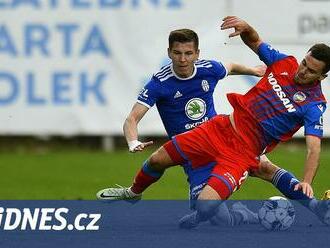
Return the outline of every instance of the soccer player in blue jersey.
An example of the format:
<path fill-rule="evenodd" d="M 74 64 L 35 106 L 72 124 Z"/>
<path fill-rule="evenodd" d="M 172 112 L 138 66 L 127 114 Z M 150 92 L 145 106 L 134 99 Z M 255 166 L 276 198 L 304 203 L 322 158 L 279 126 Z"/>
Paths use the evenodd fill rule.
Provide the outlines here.
<path fill-rule="evenodd" d="M 219 80 L 224 78 L 228 75 L 247 75 L 262 76 L 265 71 L 265 66 L 247 67 L 243 65 L 234 63 L 223 64 L 213 60 L 198 60 L 199 54 L 199 41 L 198 36 L 194 31 L 187 29 L 173 30 L 169 36 L 169 42 L 168 55 L 172 62 L 162 68 L 152 76 L 151 80 L 146 84 L 139 94 L 137 102 L 133 107 L 124 124 L 124 132 L 129 148 L 130 152 L 142 151 L 146 147 L 154 143 L 152 141 L 142 142 L 138 141 L 138 124 L 152 106 L 156 105 L 161 118 L 169 138 L 192 129 L 197 126 L 207 121 L 216 115 L 213 98 L 213 93 Z M 190 199 L 196 199 L 206 182 L 215 163 L 211 162 L 206 167 L 198 170 L 194 170 L 188 165 L 183 165 L 190 187 Z M 244 205 L 236 204 L 233 209 L 246 209 Z M 97 198 L 104 198 L 101 194 Z"/>
<path fill-rule="evenodd" d="M 164 123 L 166 129 L 171 136 L 170 129 L 176 130 L 178 124 L 185 123 L 169 118 L 168 124 L 165 123 L 164 110 L 160 109 L 159 105 L 164 104 L 169 112 L 174 112 L 178 108 L 186 112 L 186 118 L 196 121 L 196 117 L 204 116 L 206 106 L 205 101 L 198 93 L 191 102 L 187 101 L 183 108 L 175 104 L 166 102 L 166 97 L 170 96 L 174 99 L 184 97 L 182 85 L 184 80 L 191 82 L 198 77 L 198 71 L 203 77 L 199 78 L 199 88 L 206 92 L 210 91 L 213 87 L 207 74 L 207 69 L 212 68 L 208 71 L 216 70 L 220 66 L 212 61 L 196 61 L 193 66 L 188 67 L 187 58 L 191 57 L 194 62 L 198 57 L 198 50 L 194 47 L 195 51 L 191 51 L 185 49 L 188 41 L 185 40 L 181 41 L 177 41 L 178 49 L 169 48 L 169 54 L 173 61 L 173 65 L 166 67 L 160 72 L 154 75 L 154 80 L 160 89 L 156 90 L 152 87 L 143 89 L 138 100 L 145 103 L 147 108 L 156 102 L 159 111 Z M 167 154 L 159 150 L 146 161 L 136 178 L 137 179 L 130 188 L 117 189 L 113 188 L 103 190 L 98 193 L 98 197 L 102 199 L 127 199 L 139 197 L 141 192 L 151 184 L 159 179 L 162 174 L 156 168 L 163 165 L 162 163 L 174 165 L 172 161 L 179 161 L 174 159 L 175 155 L 169 159 Z M 280 189 L 288 198 L 294 198 L 295 189 L 304 189 L 300 193 L 306 197 L 312 195 L 312 191 L 306 186 L 305 181 L 301 183 L 290 174 L 273 166 L 269 161 L 265 160 L 265 170 L 254 170 L 255 175 L 268 180 L 274 177 L 269 177 L 268 171 L 276 172 L 276 182 L 283 181 L 275 186 L 285 188 L 287 191 Z M 142 143 L 138 142 L 136 138 L 134 142 L 128 138 L 130 150 L 135 151 L 141 150 L 146 146 L 151 144 L 151 142 Z M 183 81 L 179 84 L 173 89 L 166 88 L 166 81 L 172 78 L 176 78 Z M 222 186 L 214 190 L 221 196 L 220 199 L 225 199 L 233 192 L 224 193 L 229 190 Z M 217 182 L 213 175 L 210 180 L 215 182 L 209 186 L 198 188 L 205 192 L 216 187 Z M 197 169 L 186 166 L 185 169 L 194 173 Z M 201 183 L 207 181 L 210 176 L 210 170 L 206 178 L 202 179 Z M 235 182 L 236 178 L 232 178 L 227 186 Z M 137 132 L 133 130 L 132 137 L 137 136 Z M 210 161 L 209 166 L 214 166 L 215 162 Z M 179 58 L 175 63 L 172 56 Z M 260 144 L 254 144 L 257 151 Z M 206 163 L 200 169 L 208 168 Z M 177 125 L 171 125 L 174 121 Z M 263 168 L 262 164 L 258 168 Z M 236 189 L 238 185 L 233 185 Z M 243 182 L 241 179 L 236 181 Z M 169 149 L 165 150 L 169 153 Z M 176 134 L 174 130 L 173 134 Z"/>

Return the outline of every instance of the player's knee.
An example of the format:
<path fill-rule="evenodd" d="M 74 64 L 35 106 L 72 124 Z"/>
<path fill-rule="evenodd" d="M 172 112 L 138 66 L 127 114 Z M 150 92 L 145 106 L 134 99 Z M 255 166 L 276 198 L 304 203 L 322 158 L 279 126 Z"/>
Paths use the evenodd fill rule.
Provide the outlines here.
<path fill-rule="evenodd" d="M 268 160 L 262 160 L 264 161 L 260 161 L 259 167 L 257 171 L 254 171 L 252 175 L 268 181 L 271 181 L 275 173 L 279 168 L 270 161 Z"/>
<path fill-rule="evenodd" d="M 157 152 L 154 152 L 148 159 L 149 166 L 154 169 L 158 169 L 160 167 L 161 161 L 160 157 L 158 156 Z"/>
<path fill-rule="evenodd" d="M 160 148 L 155 152 L 148 158 L 148 162 L 151 168 L 159 171 L 164 170 L 169 167 L 172 166 L 173 163 L 171 159 L 167 153 L 164 148 Z"/>

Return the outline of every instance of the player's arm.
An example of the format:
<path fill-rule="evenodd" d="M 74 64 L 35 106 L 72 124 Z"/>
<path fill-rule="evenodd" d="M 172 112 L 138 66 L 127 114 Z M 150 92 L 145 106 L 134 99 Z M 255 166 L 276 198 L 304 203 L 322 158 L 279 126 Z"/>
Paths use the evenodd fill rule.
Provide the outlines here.
<path fill-rule="evenodd" d="M 307 151 L 306 160 L 305 164 L 303 177 L 300 183 L 295 186 L 295 190 L 300 190 L 309 197 L 313 197 L 314 194 L 311 185 L 316 174 L 319 164 L 319 159 L 321 148 L 321 139 L 318 137 L 310 135 L 306 135 L 306 141 Z"/>
<path fill-rule="evenodd" d="M 267 68 L 265 65 L 260 65 L 253 67 L 249 67 L 244 65 L 232 63 L 228 63 L 230 64 L 226 64 L 225 66 L 228 72 L 228 75 L 249 75 L 261 77 L 264 75 Z"/>
<path fill-rule="evenodd" d="M 143 117 L 147 112 L 149 108 L 139 103 L 135 103 L 125 121 L 123 127 L 124 134 L 129 148 L 129 151 L 135 153 L 133 152 L 141 151 L 146 147 L 153 144 L 153 141 L 144 142 L 140 142 L 138 139 L 138 124 Z"/>
<path fill-rule="evenodd" d="M 236 30 L 228 36 L 231 37 L 236 37 L 234 36 L 240 35 L 244 43 L 256 53 L 258 54 L 258 49 L 262 41 L 255 29 L 246 22 L 243 20 L 235 16 L 228 16 L 223 19 L 223 22 L 220 28 L 223 30 L 233 28 Z"/>
<path fill-rule="evenodd" d="M 269 66 L 279 60 L 283 59 L 287 57 L 287 55 L 280 52 L 273 48 L 269 45 L 261 40 L 257 32 L 249 24 L 235 16 L 228 16 L 223 19 L 221 29 L 227 29 L 234 28 L 235 32 L 231 33 L 228 37 L 232 37 L 240 35 L 244 43 L 253 50 L 266 65 Z"/>

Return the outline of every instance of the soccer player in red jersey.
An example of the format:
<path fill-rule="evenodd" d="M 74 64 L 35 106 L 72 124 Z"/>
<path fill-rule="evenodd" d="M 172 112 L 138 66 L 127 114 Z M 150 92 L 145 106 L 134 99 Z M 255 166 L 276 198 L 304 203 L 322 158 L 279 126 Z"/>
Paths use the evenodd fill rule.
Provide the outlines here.
<path fill-rule="evenodd" d="M 257 32 L 246 22 L 236 17 L 225 17 L 221 29 L 235 28 L 235 32 L 229 37 L 240 35 L 245 44 L 253 50 L 268 67 L 264 77 L 251 89 L 245 95 L 235 94 L 228 94 L 227 98 L 235 111 L 229 116 L 219 115 L 191 131 L 176 136 L 151 155 L 148 161 L 148 168 L 139 172 L 130 188 L 122 189 L 111 188 L 113 199 L 131 199 L 139 197 L 144 190 L 159 179 L 165 169 L 178 164 L 190 163 L 194 170 L 212 161 L 216 162 L 208 182 L 199 195 L 198 200 L 212 200 L 210 201 L 197 201 L 195 213 L 184 217 L 181 221 L 181 228 L 191 228 L 197 226 L 199 222 L 207 220 L 214 215 L 221 201 L 213 201 L 227 199 L 233 192 L 239 188 L 249 173 L 264 178 L 271 176 L 274 181 L 279 181 L 283 173 L 279 170 L 260 168 L 259 164 L 261 155 L 272 150 L 278 142 L 289 140 L 300 127 L 304 126 L 307 146 L 307 154 L 303 178 L 301 182 L 293 182 L 295 190 L 299 191 L 308 199 L 314 195 L 311 185 L 317 170 L 323 130 L 322 115 L 326 107 L 326 102 L 322 93 L 320 82 L 326 77 L 330 67 L 330 48 L 324 44 L 316 44 L 310 48 L 302 62 L 298 64 L 295 58 L 281 53 L 275 50 L 261 40 Z M 313 208 L 321 209 L 318 215 L 320 219 L 328 210 L 320 204 L 314 204 Z M 309 201 L 308 205 L 312 205 Z"/>

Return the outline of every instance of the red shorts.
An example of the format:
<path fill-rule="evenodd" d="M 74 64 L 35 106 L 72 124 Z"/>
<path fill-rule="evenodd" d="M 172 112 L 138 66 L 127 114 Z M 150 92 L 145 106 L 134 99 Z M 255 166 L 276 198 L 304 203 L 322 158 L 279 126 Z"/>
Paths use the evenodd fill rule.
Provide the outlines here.
<path fill-rule="evenodd" d="M 217 191 L 221 199 L 227 199 L 234 191 L 238 189 L 243 181 L 247 178 L 249 170 L 257 168 L 259 163 L 257 157 L 242 140 L 237 134 L 230 123 L 229 116 L 222 115 L 218 115 L 202 125 L 188 132 L 176 136 L 170 141 L 165 144 L 164 147 L 173 161 L 178 164 L 189 164 L 193 169 L 201 167 L 213 161 L 217 163 L 213 169 L 207 184 Z"/>

